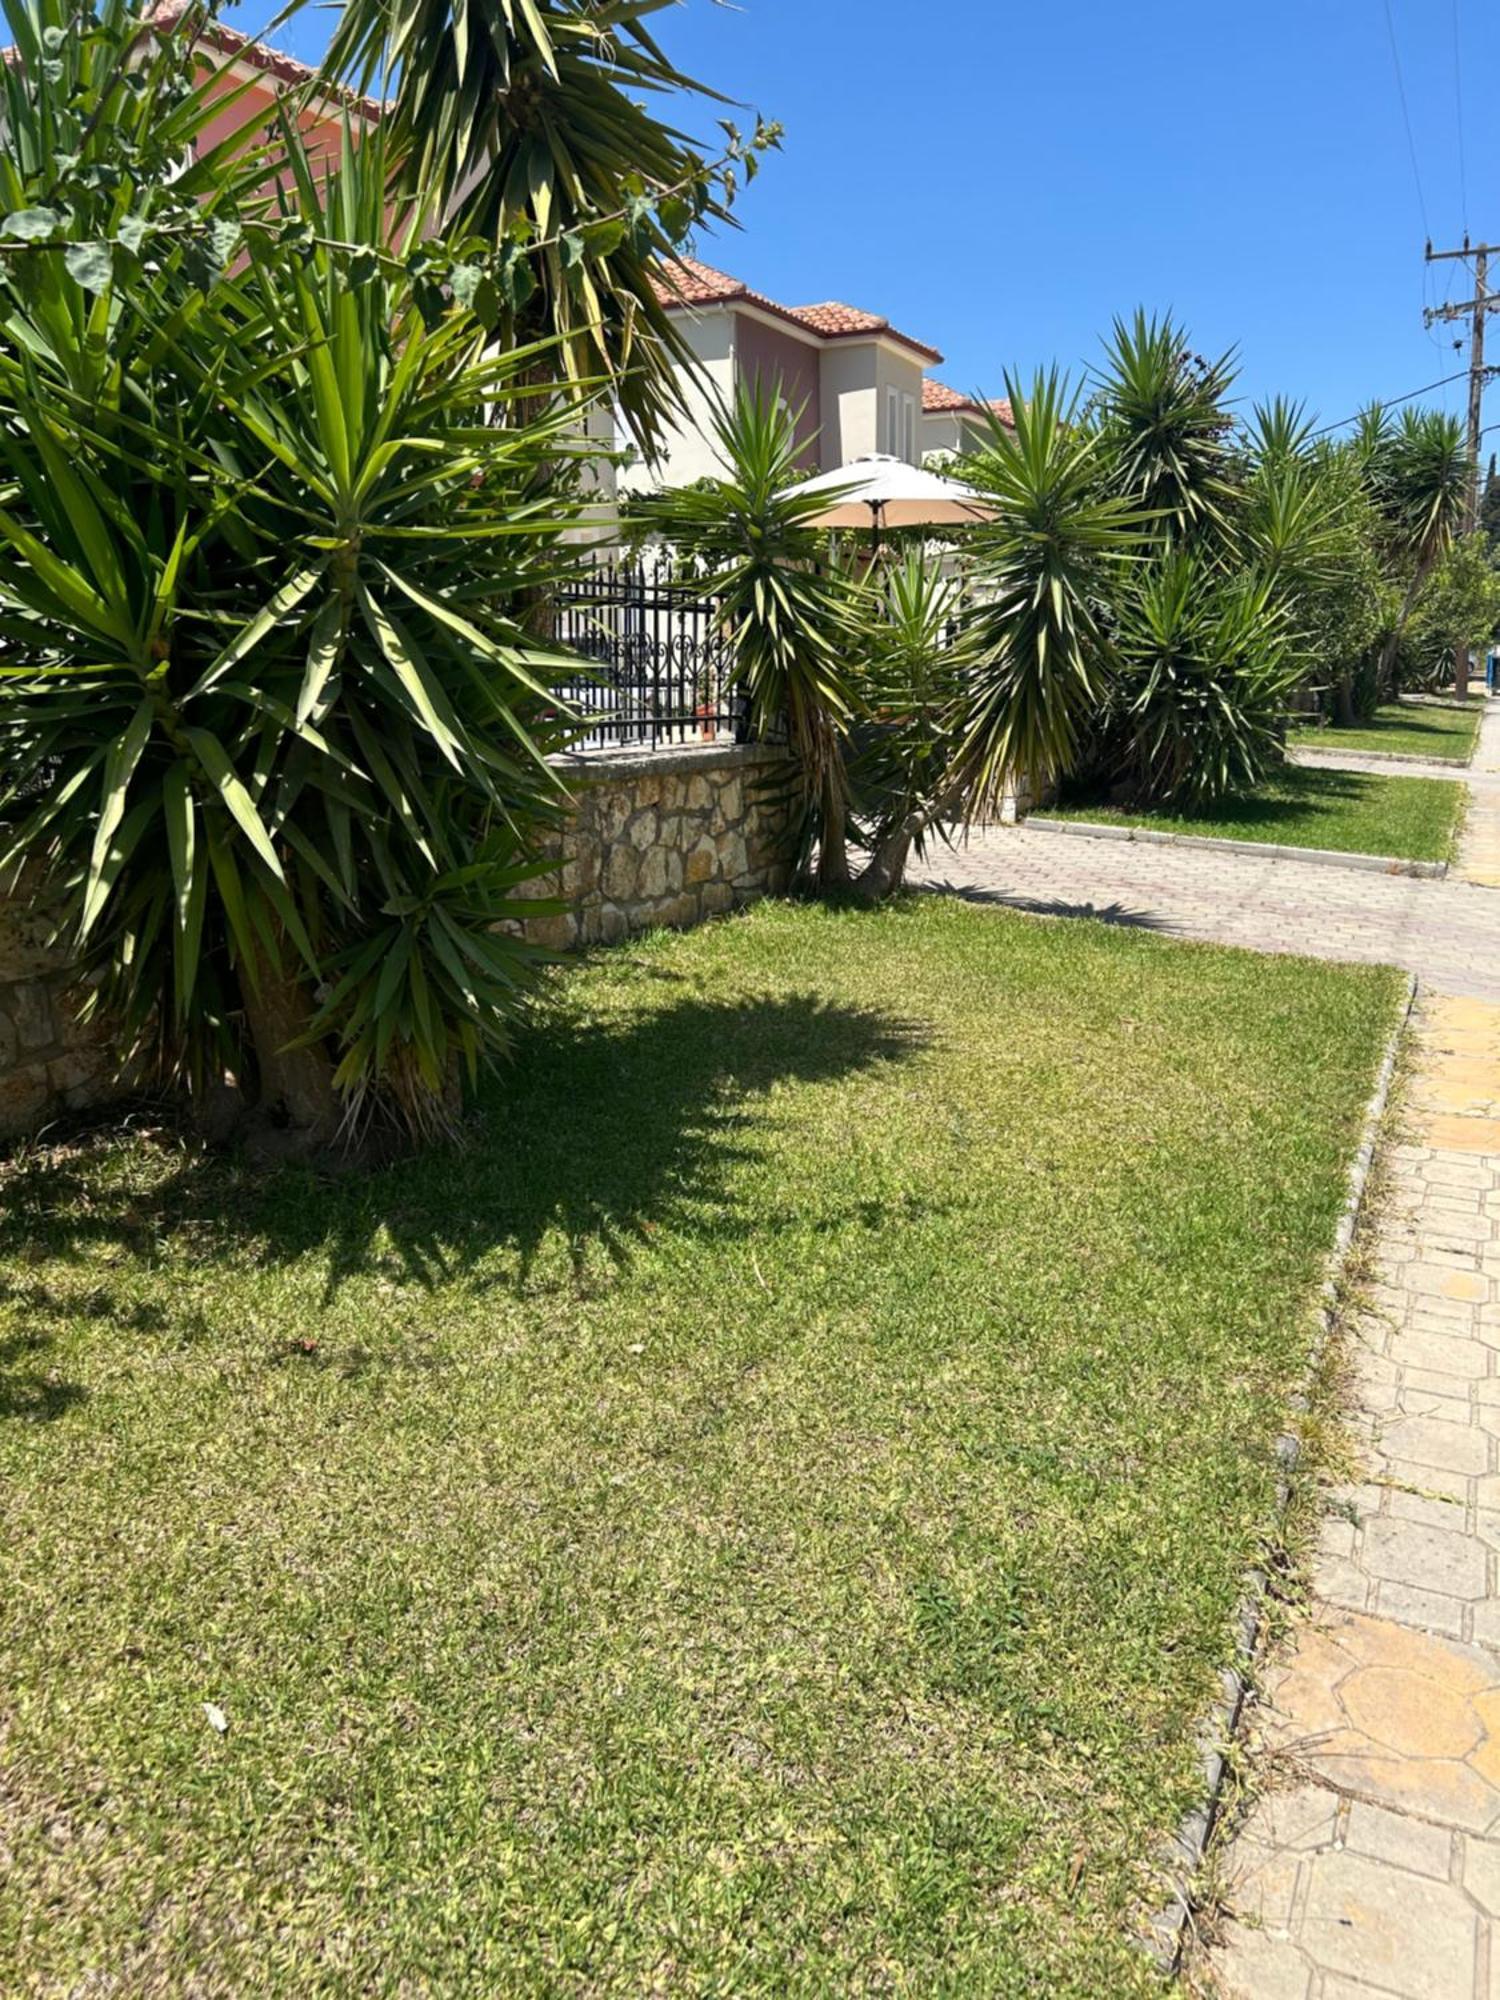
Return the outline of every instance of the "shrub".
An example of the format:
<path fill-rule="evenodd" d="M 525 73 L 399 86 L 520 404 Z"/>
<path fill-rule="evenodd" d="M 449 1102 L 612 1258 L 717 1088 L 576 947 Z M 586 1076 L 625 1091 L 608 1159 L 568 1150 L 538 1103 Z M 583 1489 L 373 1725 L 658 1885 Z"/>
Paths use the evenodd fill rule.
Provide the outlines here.
<path fill-rule="evenodd" d="M 456 1074 L 502 1049 L 533 960 L 521 941 L 497 929 L 562 798 L 544 759 L 563 734 L 545 657 L 512 610 L 556 573 L 570 410 L 516 401 L 535 351 L 491 357 L 479 322 L 400 258 L 379 135 L 352 142 L 322 182 L 288 121 L 272 155 L 221 151 L 180 172 L 182 156 L 218 106 L 171 41 L 135 50 L 139 27 L 114 3 L 76 35 L 56 0 L 11 15 L 22 61 L 7 73 L 9 235 L 26 246 L 0 264 L 0 617 L 7 647 L 0 680 L 10 859 L 41 861 L 61 897 L 64 929 L 130 1047 L 196 1088 L 231 1070 L 268 1118 L 317 1140 L 378 1126 L 420 1136 L 452 1125 Z M 274 175 L 283 187 L 274 205 L 252 192 Z"/>

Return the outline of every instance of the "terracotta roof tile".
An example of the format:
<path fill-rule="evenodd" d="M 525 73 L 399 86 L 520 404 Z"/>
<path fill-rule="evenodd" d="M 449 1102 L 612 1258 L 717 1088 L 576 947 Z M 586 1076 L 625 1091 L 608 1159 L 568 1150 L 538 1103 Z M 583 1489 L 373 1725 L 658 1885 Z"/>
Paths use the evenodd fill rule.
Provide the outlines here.
<path fill-rule="evenodd" d="M 930 377 L 923 380 L 923 414 L 941 414 L 976 410 L 980 407 L 973 399 Z"/>
<path fill-rule="evenodd" d="M 1013 412 L 1009 400 L 1004 398 L 982 400 L 966 395 L 931 377 L 926 377 L 923 383 L 923 414 L 949 414 L 970 413 L 978 416 L 992 411 L 1004 425 L 1013 428 Z"/>
<path fill-rule="evenodd" d="M 938 351 L 895 329 L 887 318 L 863 310 L 839 301 L 826 302 L 787 309 L 791 317 L 826 338 L 842 338 L 883 333 L 935 362 L 943 358 Z"/>
<path fill-rule="evenodd" d="M 658 301 L 665 306 L 696 306 L 749 297 L 749 289 L 743 282 L 697 259 L 682 256 L 660 267 L 659 273 L 653 277 L 653 285 Z"/>
<path fill-rule="evenodd" d="M 791 308 L 752 290 L 746 283 L 700 260 L 684 256 L 663 265 L 654 281 L 657 298 L 664 307 L 697 307 L 743 301 L 827 339 L 884 334 L 934 362 L 942 359 L 937 351 L 891 327 L 886 318 L 836 301 Z"/>

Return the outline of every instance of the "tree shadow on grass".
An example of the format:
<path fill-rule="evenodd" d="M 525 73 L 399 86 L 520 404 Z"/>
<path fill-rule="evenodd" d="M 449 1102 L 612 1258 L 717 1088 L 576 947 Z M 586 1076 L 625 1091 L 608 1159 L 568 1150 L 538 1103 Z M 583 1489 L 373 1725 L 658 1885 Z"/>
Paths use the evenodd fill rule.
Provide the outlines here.
<path fill-rule="evenodd" d="M 1168 931 L 1171 927 L 1168 921 L 1146 910 L 1133 907 L 1119 901 L 1104 904 L 1058 897 L 1041 897 L 958 882 L 935 882 L 928 885 L 934 892 L 951 894 L 967 902 L 1002 907 L 1035 916 L 1089 919 L 1114 926 L 1151 931 Z"/>
<path fill-rule="evenodd" d="M 243 1165 L 188 1148 L 167 1174 L 141 1187 L 133 1176 L 99 1172 L 109 1138 L 22 1164 L 12 1177 L 0 1218 L 0 1259 L 79 1256 L 103 1245 L 150 1256 L 163 1236 L 190 1233 L 197 1256 L 255 1254 L 280 1264 L 321 1252 L 328 1256 L 328 1299 L 353 1275 L 374 1271 L 429 1287 L 467 1277 L 476 1287 L 520 1288 L 532 1282 L 544 1244 L 567 1244 L 572 1282 L 582 1285 L 601 1260 L 619 1266 L 661 1226 L 698 1231 L 714 1243 L 733 1239 L 751 1226 L 733 1212 L 732 1172 L 759 1151 L 781 1113 L 768 1100 L 779 1083 L 827 1084 L 877 1065 L 909 1061 L 930 1039 L 922 1024 L 804 994 L 722 1001 L 680 991 L 686 980 L 658 971 L 676 989 L 665 1004 L 613 1018 L 546 1017 L 520 1035 L 512 1058 L 483 1091 L 469 1145 L 435 1151 L 379 1170 L 326 1177 L 291 1168 L 261 1177 Z"/>
<path fill-rule="evenodd" d="M 1321 814 L 1339 818 L 1349 803 L 1364 803 L 1371 795 L 1371 788 L 1384 782 L 1385 773 L 1317 768 L 1287 764 L 1276 768 L 1273 788 L 1228 796 L 1197 811 L 1188 808 L 1147 810 L 1121 806 L 1080 793 L 1065 793 L 1061 802 L 1070 814 L 1081 813 L 1093 804 L 1107 820 L 1121 813 L 1126 824 L 1143 824 L 1166 831 L 1214 834 L 1241 828 L 1278 828 L 1291 821 L 1303 824 Z"/>
<path fill-rule="evenodd" d="M 38 1364 L 53 1343 L 50 1335 L 37 1331 L 29 1331 L 0 1341 L 0 1421 L 19 1419 L 34 1422 L 51 1422 L 85 1399 L 88 1393 L 82 1385 L 59 1380 L 55 1373 Z"/>

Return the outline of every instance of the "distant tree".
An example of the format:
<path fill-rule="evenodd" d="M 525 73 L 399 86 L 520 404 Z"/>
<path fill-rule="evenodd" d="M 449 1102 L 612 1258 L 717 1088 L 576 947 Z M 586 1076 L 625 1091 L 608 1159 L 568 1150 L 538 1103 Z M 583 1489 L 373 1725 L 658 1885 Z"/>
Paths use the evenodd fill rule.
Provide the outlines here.
<path fill-rule="evenodd" d="M 1372 432 L 1365 462 L 1366 480 L 1380 520 L 1389 565 L 1405 584 L 1397 615 L 1380 649 L 1376 678 L 1379 699 L 1393 695 L 1403 636 L 1424 588 L 1457 536 L 1463 517 L 1471 466 L 1459 418 L 1446 412 L 1407 409 L 1396 426 Z"/>
<path fill-rule="evenodd" d="M 1497 455 L 1491 454 L 1485 485 L 1481 500 L 1479 524 L 1488 541 L 1491 551 L 1500 554 L 1500 478 L 1497 474 Z"/>

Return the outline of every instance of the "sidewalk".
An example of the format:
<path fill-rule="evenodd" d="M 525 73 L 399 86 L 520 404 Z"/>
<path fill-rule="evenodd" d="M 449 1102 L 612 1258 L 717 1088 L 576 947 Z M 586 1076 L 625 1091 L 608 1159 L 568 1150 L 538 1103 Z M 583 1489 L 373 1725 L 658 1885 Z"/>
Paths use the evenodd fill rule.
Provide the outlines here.
<path fill-rule="evenodd" d="M 1249 1734 L 1267 1787 L 1221 1864 L 1232 1914 L 1209 1974 L 1232 2000 L 1489 2000 L 1500 1996 L 1500 1271 L 1500 1005 L 1492 998 L 1426 993 L 1420 1009 L 1405 1138 L 1386 1157 L 1389 1191 L 1375 1249 L 1375 1282 L 1351 1354 L 1364 1476 L 1355 1486 L 1328 1490 L 1311 1610 L 1288 1654 L 1267 1676 Z M 1487 713 L 1475 762 L 1478 781 L 1457 874 L 1487 899 L 1500 873 L 1500 706 Z"/>

